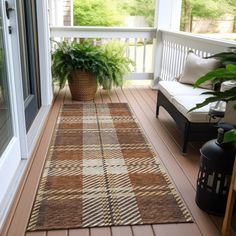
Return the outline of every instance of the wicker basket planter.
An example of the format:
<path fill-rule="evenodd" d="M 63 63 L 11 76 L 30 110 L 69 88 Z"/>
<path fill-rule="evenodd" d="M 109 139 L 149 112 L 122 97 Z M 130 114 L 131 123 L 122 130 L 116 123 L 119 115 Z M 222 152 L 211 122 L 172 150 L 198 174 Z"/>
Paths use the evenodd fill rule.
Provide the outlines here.
<path fill-rule="evenodd" d="M 131 71 L 130 68 L 132 61 L 125 56 L 125 46 L 117 42 L 112 42 L 100 46 L 92 44 L 88 42 L 79 43 L 77 42 L 68 42 L 64 41 L 62 42 L 58 42 L 56 50 L 52 53 L 52 74 L 55 82 L 58 82 L 61 90 L 68 81 L 69 86 L 72 95 L 72 99 L 82 101 L 88 101 L 94 99 L 97 88 L 97 85 L 102 85 L 105 89 L 110 90 L 114 84 L 114 86 L 122 86 L 124 76 Z"/>
<path fill-rule="evenodd" d="M 97 89 L 97 85 L 96 76 L 93 74 L 92 73 L 79 70 L 78 70 L 71 72 L 71 78 L 68 82 L 72 97 L 73 100 L 84 101 L 86 101 L 93 100 L 95 96 Z"/>

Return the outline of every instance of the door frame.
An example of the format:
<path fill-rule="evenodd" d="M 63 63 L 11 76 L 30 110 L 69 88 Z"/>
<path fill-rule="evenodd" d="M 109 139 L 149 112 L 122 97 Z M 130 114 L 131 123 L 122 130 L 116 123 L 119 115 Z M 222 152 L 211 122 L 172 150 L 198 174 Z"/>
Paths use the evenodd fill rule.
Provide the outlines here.
<path fill-rule="evenodd" d="M 0 193 L 0 227 L 3 222 L 6 212 L 10 205 L 10 201 L 7 201 L 7 197 L 12 194 L 11 184 L 15 174 L 16 173 L 21 161 L 21 152 L 19 124 L 19 117 L 17 100 L 20 100 L 17 94 L 18 87 L 17 81 L 15 75 L 15 68 L 13 65 L 13 57 L 12 38 L 8 31 L 10 26 L 12 26 L 10 20 L 7 19 L 5 9 L 5 1 L 1 1 L 0 3 L 2 7 L 2 13 L 3 33 L 6 55 L 5 54 L 8 79 L 9 99 L 11 108 L 12 123 L 13 129 L 13 136 L 6 148 L 2 154 L 0 160 L 0 179 L 4 179 L 4 184 L 1 184 Z M 8 196 L 5 196 L 7 192 Z"/>
<path fill-rule="evenodd" d="M 41 90 L 41 107 L 36 117 L 27 134 L 28 156 L 31 156 L 33 150 L 40 134 L 52 103 L 53 97 L 53 84 L 51 70 L 51 55 L 50 32 L 49 24 L 48 5 L 48 0 L 37 0 L 36 3 L 37 15 L 38 37 L 39 59 L 40 84 Z"/>
<path fill-rule="evenodd" d="M 40 80 L 41 89 L 42 105 L 31 127 L 27 134 L 25 123 L 24 101 L 22 79 L 21 64 L 17 15 L 16 10 L 10 12 L 10 18 L 8 21 L 6 18 L 5 10 L 3 10 L 4 17 L 5 37 L 6 45 L 8 53 L 7 63 L 9 68 L 9 81 L 10 99 L 12 110 L 14 136 L 0 158 L 0 179 L 4 179 L 4 184 L 3 193 L 0 192 L 0 230 L 9 211 L 15 195 L 16 195 L 20 182 L 29 163 L 29 160 L 32 154 L 49 113 L 53 97 L 53 92 L 51 70 L 50 38 L 48 14 L 48 4 L 47 0 L 37 0 L 38 35 L 39 49 L 39 58 L 41 81 Z M 16 0 L 8 0 L 9 7 L 16 9 Z M 8 34 L 8 26 L 12 26 L 12 34 Z M 1 1 L 2 7 L 5 1 Z"/>
<path fill-rule="evenodd" d="M 36 4 L 37 12 L 38 37 L 39 55 L 40 84 L 41 88 L 41 107 L 35 119 L 27 133 L 26 132 L 25 120 L 23 92 L 21 64 L 20 53 L 19 36 L 18 27 L 17 12 L 14 12 L 14 16 L 12 13 L 11 21 L 12 29 L 15 30 L 15 34 L 12 37 L 12 49 L 14 52 L 14 58 L 13 62 L 14 66 L 14 74 L 15 78 L 19 78 L 15 82 L 16 90 L 17 102 L 16 100 L 17 107 L 18 121 L 20 138 L 21 154 L 22 159 L 28 159 L 31 155 L 35 145 L 37 141 L 43 125 L 49 111 L 50 106 L 52 102 L 53 96 L 51 69 L 50 37 L 49 27 L 48 12 L 48 5 L 47 0 L 37 0 Z M 9 0 L 9 4 L 10 4 L 16 9 L 16 0 Z"/>

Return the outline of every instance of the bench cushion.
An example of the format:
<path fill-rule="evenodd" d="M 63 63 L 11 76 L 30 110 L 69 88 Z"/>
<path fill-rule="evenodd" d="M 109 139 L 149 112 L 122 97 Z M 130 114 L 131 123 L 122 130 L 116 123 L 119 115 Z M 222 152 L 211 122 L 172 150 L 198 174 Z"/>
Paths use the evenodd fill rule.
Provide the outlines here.
<path fill-rule="evenodd" d="M 160 81 L 158 85 L 159 86 L 159 90 L 164 94 L 169 101 L 172 101 L 173 96 L 186 95 L 198 96 L 202 93 L 208 91 L 212 91 L 210 90 L 199 88 L 195 88 L 191 85 L 183 84 L 177 81 Z"/>
<path fill-rule="evenodd" d="M 176 96 L 172 98 L 172 102 L 173 104 L 178 110 L 181 113 L 191 122 L 196 123 L 200 123 L 209 122 L 209 116 L 208 114 L 210 106 L 209 104 L 201 108 L 188 113 L 189 110 L 195 106 L 195 104 L 203 102 L 208 96 L 206 95 L 201 95 L 199 96 Z M 211 119 L 211 122 L 215 123 L 216 121 L 215 119 Z"/>

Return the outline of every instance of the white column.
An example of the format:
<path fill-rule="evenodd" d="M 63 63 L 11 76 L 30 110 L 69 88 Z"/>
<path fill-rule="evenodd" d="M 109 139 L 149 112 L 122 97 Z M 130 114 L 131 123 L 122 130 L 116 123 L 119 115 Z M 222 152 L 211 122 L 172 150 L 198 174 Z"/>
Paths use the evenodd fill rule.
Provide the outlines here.
<path fill-rule="evenodd" d="M 182 0 L 156 0 L 156 4 L 155 21 L 155 27 L 157 27 L 157 29 L 163 29 L 168 30 L 179 31 L 180 27 L 181 9 L 182 4 Z"/>
<path fill-rule="evenodd" d="M 53 97 L 52 85 L 51 64 L 51 55 L 50 50 L 51 52 L 50 39 L 49 18 L 47 13 L 48 11 L 48 2 L 46 1 L 38 0 L 37 3 L 38 31 L 39 61 L 40 67 L 41 89 L 41 94 L 42 106 L 47 106 L 51 104 Z"/>
<path fill-rule="evenodd" d="M 155 26 L 157 29 L 157 34 L 156 41 L 154 47 L 154 79 L 151 84 L 152 89 L 157 89 L 158 87 L 158 83 L 161 70 L 162 62 L 162 34 L 160 30 L 161 29 L 175 31 L 179 31 L 180 27 L 181 12 L 182 0 L 156 0 L 155 19 Z"/>
<path fill-rule="evenodd" d="M 49 0 L 48 4 L 49 6 L 49 11 L 50 25 L 55 26 L 63 26 L 63 16 L 64 16 L 63 12 L 63 8 L 64 4 L 63 5 L 63 0 Z"/>

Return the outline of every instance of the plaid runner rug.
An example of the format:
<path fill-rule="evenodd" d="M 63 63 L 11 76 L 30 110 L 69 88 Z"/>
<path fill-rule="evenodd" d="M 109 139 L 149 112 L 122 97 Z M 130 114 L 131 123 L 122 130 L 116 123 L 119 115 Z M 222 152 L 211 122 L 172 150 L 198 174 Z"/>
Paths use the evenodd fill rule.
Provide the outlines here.
<path fill-rule="evenodd" d="M 192 222 L 190 214 L 154 154 L 150 145 L 147 141 L 127 104 L 123 103 L 107 104 L 90 104 L 70 104 L 62 106 L 60 112 L 39 187 L 31 214 L 27 231 L 60 229 L 85 227 L 144 224 L 188 222 Z"/>

